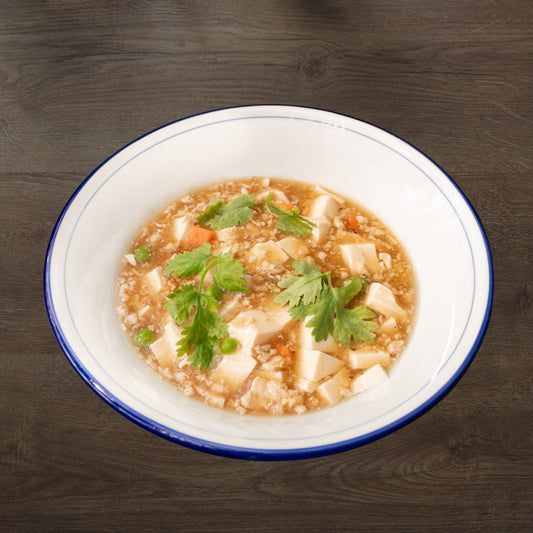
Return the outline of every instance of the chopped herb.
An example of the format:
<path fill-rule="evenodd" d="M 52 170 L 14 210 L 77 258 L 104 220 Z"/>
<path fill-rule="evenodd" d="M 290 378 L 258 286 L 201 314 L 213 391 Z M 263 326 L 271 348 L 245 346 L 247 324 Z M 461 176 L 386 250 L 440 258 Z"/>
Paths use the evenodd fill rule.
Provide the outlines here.
<path fill-rule="evenodd" d="M 230 254 L 212 255 L 210 244 L 206 243 L 201 247 L 189 252 L 177 254 L 167 261 L 166 274 L 174 274 L 185 278 L 200 273 L 198 287 L 187 284 L 169 294 L 164 307 L 168 310 L 173 320 L 179 325 L 192 318 L 192 322 L 183 329 L 182 336 L 177 344 L 177 356 L 188 355 L 192 369 L 199 366 L 202 371 L 208 368 L 214 356 L 228 338 L 227 324 L 223 321 L 218 312 L 223 289 L 230 292 L 246 291 L 245 270 L 241 263 Z M 207 272 L 216 267 L 213 287 L 204 289 L 204 283 Z"/>
<path fill-rule="evenodd" d="M 233 199 L 226 204 L 221 200 L 217 198 L 211 200 L 207 209 L 197 217 L 198 222 L 218 230 L 245 224 L 254 214 L 252 207 L 256 207 L 254 201 L 255 197 L 254 193 L 249 195 L 241 195 Z"/>
<path fill-rule="evenodd" d="M 312 328 L 312 333 L 316 341 L 326 340 L 330 334 L 336 342 L 347 345 L 352 341 L 370 343 L 374 342 L 375 336 L 373 330 L 377 328 L 378 323 L 368 320 L 375 316 L 373 312 L 363 305 L 353 308 L 346 307 L 364 287 L 366 282 L 358 277 L 353 277 L 346 281 L 342 286 L 337 288 L 332 286 L 331 273 L 321 273 L 317 265 L 311 265 L 300 259 L 294 259 L 293 264 L 296 272 L 300 276 L 289 276 L 280 281 L 277 285 L 284 290 L 275 297 L 274 301 L 283 305 L 288 304 L 292 318 L 298 321 L 310 316 L 306 326 Z"/>
<path fill-rule="evenodd" d="M 142 246 L 134 250 L 133 254 L 135 258 L 136 261 L 140 263 L 146 261 L 150 259 L 151 253 L 151 249 L 147 246 Z"/>
<path fill-rule="evenodd" d="M 315 224 L 309 220 L 300 215 L 299 209 L 297 207 L 293 207 L 290 211 L 275 204 L 269 196 L 265 202 L 265 207 L 270 213 L 276 217 L 276 227 L 281 231 L 307 237 L 312 234 L 312 230 Z"/>

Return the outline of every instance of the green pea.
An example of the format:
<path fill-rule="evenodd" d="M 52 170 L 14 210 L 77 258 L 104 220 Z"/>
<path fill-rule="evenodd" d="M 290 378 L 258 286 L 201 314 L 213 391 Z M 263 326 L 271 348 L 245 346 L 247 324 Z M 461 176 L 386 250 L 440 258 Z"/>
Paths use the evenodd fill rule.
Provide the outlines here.
<path fill-rule="evenodd" d="M 146 346 L 150 344 L 154 341 L 154 333 L 150 330 L 146 328 L 139 330 L 136 334 L 136 342 L 141 346 Z"/>
<path fill-rule="evenodd" d="M 237 348 L 238 344 L 237 340 L 233 338 L 226 338 L 222 343 L 220 347 L 222 353 L 227 354 L 234 352 Z"/>
<path fill-rule="evenodd" d="M 137 262 L 143 262 L 147 261 L 150 257 L 151 255 L 151 251 L 149 247 L 147 246 L 142 246 L 138 248 L 133 252 L 135 258 Z"/>
<path fill-rule="evenodd" d="M 223 292 L 219 287 L 215 286 L 212 286 L 205 289 L 205 293 L 211 296 L 217 300 L 218 301 L 220 301 L 223 297 Z"/>

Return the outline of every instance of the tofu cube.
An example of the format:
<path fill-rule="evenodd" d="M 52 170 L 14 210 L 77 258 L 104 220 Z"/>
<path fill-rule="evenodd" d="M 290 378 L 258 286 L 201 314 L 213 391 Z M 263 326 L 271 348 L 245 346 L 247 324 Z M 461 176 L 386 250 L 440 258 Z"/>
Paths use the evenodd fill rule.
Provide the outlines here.
<path fill-rule="evenodd" d="M 296 380 L 296 387 L 303 391 L 303 392 L 312 393 L 316 390 L 317 386 L 316 383 L 315 383 L 304 378 L 300 378 Z"/>
<path fill-rule="evenodd" d="M 343 348 L 338 343 L 334 341 L 333 337 L 330 334 L 326 340 L 316 341 L 312 333 L 312 328 L 305 326 L 309 319 L 307 319 L 301 323 L 300 341 L 302 348 L 307 349 L 317 350 L 331 354 L 337 353 Z"/>
<path fill-rule="evenodd" d="M 309 249 L 304 243 L 303 241 L 294 237 L 288 236 L 276 242 L 282 249 L 286 254 L 292 258 L 303 257 L 309 253 Z"/>
<path fill-rule="evenodd" d="M 243 346 L 240 349 L 230 354 L 224 355 L 216 368 L 211 372 L 210 377 L 215 380 L 219 380 L 224 382 L 233 390 L 237 389 L 247 378 L 257 365 L 256 360 L 252 357 L 250 348 Z"/>
<path fill-rule="evenodd" d="M 157 267 L 150 271 L 146 274 L 145 278 L 149 286 L 156 292 L 161 291 L 163 287 L 165 282 L 162 271 L 161 267 Z"/>
<path fill-rule="evenodd" d="M 257 310 L 249 310 L 241 313 L 228 324 L 228 330 L 231 336 L 235 337 L 244 346 L 252 347 L 256 345 L 266 344 L 273 336 L 280 333 L 282 328 L 278 322 L 263 311 Z"/>
<path fill-rule="evenodd" d="M 275 189 L 271 189 L 258 194 L 255 199 L 256 202 L 264 202 L 271 193 L 273 198 L 274 202 L 283 203 L 290 203 L 288 198 L 283 191 Z"/>
<path fill-rule="evenodd" d="M 167 338 L 164 335 L 151 344 L 150 345 L 150 349 L 154 355 L 161 366 L 164 367 L 169 368 L 173 366 L 177 360 L 175 347 L 170 345 Z"/>
<path fill-rule="evenodd" d="M 310 218 L 317 219 L 326 219 L 330 221 L 334 218 L 338 211 L 340 206 L 330 195 L 323 195 L 316 198 L 312 206 L 310 213 Z"/>
<path fill-rule="evenodd" d="M 125 258 L 128 263 L 133 266 L 136 266 L 136 260 L 134 254 L 130 253 L 125 255 Z"/>
<path fill-rule="evenodd" d="M 349 244 L 344 244 L 339 246 L 342 256 L 352 275 L 359 275 L 379 272 L 380 266 L 374 243 L 351 243 Z"/>
<path fill-rule="evenodd" d="M 175 351 L 177 342 L 181 339 L 182 335 L 183 328 L 179 326 L 171 319 L 163 328 L 164 336 L 167 340 L 170 346 L 172 346 Z"/>
<path fill-rule="evenodd" d="M 407 312 L 396 303 L 394 295 L 391 289 L 380 283 L 375 282 L 370 284 L 366 298 L 365 305 L 374 311 L 378 312 L 387 316 L 392 316 L 396 318 L 406 317 Z"/>
<path fill-rule="evenodd" d="M 230 299 L 226 300 L 220 309 L 219 313 L 225 322 L 232 320 L 238 313 L 241 307 L 241 303 L 237 297 L 233 297 Z"/>
<path fill-rule="evenodd" d="M 299 378 L 303 378 L 316 383 L 325 377 L 338 371 L 343 366 L 343 362 L 340 360 L 319 350 L 307 349 L 301 349 L 298 355 L 297 366 L 297 373 Z"/>
<path fill-rule="evenodd" d="M 375 387 L 384 383 L 388 380 L 388 375 L 381 366 L 378 364 L 373 366 L 354 379 L 352 386 L 352 392 L 357 394 Z"/>
<path fill-rule="evenodd" d="M 350 351 L 349 358 L 351 368 L 356 369 L 364 369 L 369 368 L 377 364 L 388 366 L 390 363 L 390 353 L 383 351 L 378 351 L 374 352 L 370 351 Z"/>
<path fill-rule="evenodd" d="M 378 333 L 384 334 L 392 337 L 396 333 L 400 330 L 394 317 L 388 317 L 375 331 Z"/>
<path fill-rule="evenodd" d="M 273 264 L 283 263 L 287 261 L 289 257 L 279 244 L 271 240 L 269 241 L 255 244 L 249 251 L 248 259 L 252 262 L 267 262 Z"/>
<path fill-rule="evenodd" d="M 326 239 L 328 235 L 331 228 L 332 224 L 328 219 L 323 218 L 319 219 L 310 219 L 315 225 L 312 230 L 312 239 L 318 244 L 322 244 Z"/>
<path fill-rule="evenodd" d="M 174 236 L 177 243 L 180 244 L 195 224 L 195 217 L 188 214 L 175 219 L 173 223 L 174 228 Z"/>
<path fill-rule="evenodd" d="M 318 386 L 316 390 L 320 395 L 328 404 L 332 405 L 338 402 L 342 397 L 342 389 L 347 387 L 349 383 L 349 376 L 345 369 L 341 369 L 338 373 Z"/>

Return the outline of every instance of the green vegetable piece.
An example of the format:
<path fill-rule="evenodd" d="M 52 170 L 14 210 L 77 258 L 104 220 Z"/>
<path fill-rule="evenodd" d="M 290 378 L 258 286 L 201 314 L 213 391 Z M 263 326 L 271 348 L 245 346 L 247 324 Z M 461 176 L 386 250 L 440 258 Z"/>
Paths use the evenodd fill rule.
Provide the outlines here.
<path fill-rule="evenodd" d="M 184 327 L 181 337 L 177 344 L 177 356 L 187 355 L 192 368 L 199 367 L 202 371 L 208 368 L 217 351 L 222 351 L 222 346 L 228 337 L 227 325 L 218 313 L 220 302 L 223 296 L 223 289 L 234 292 L 247 290 L 244 275 L 246 271 L 241 263 L 230 254 L 211 255 L 211 246 L 208 243 L 190 252 L 184 252 L 177 254 L 167 261 L 166 274 L 175 274 L 185 277 L 201 274 L 197 287 L 190 284 L 183 285 L 168 295 L 164 307 L 179 326 L 190 319 L 190 324 Z M 207 274 L 212 268 L 216 268 L 213 278 L 216 285 L 204 289 L 204 281 Z"/>
<path fill-rule="evenodd" d="M 236 339 L 232 338 L 227 338 L 220 344 L 220 349 L 223 354 L 228 354 L 233 352 L 237 349 L 238 345 L 238 343 Z"/>
<path fill-rule="evenodd" d="M 230 254 L 223 253 L 218 256 L 216 270 L 214 276 L 214 282 L 222 288 L 230 292 L 248 292 L 247 283 L 244 277 L 247 271 L 241 263 Z"/>
<path fill-rule="evenodd" d="M 222 300 L 223 296 L 223 292 L 219 287 L 215 286 L 212 286 L 205 289 L 205 293 L 207 296 L 211 296 L 213 298 L 218 302 Z"/>
<path fill-rule="evenodd" d="M 315 224 L 309 220 L 301 216 L 298 208 L 294 207 L 291 211 L 281 208 L 273 202 L 270 195 L 265 202 L 265 207 L 270 213 L 276 217 L 276 227 L 281 231 L 305 237 L 309 237 Z"/>
<path fill-rule="evenodd" d="M 375 316 L 373 312 L 363 305 L 352 309 L 346 307 L 353 299 L 366 285 L 365 281 L 357 277 L 350 278 L 340 287 L 336 288 L 332 286 L 330 273 L 322 274 L 317 266 L 308 264 L 302 260 L 294 260 L 293 264 L 299 276 L 289 276 L 280 281 L 278 285 L 285 290 L 276 296 L 274 301 L 281 304 L 288 304 L 290 314 L 294 320 L 302 320 L 307 317 L 311 317 L 306 326 L 312 328 L 312 334 L 317 341 L 326 340 L 330 334 L 334 340 L 344 345 L 348 345 L 351 341 L 358 342 L 372 343 L 376 339 L 373 330 L 377 328 L 378 323 L 368 320 Z"/>
<path fill-rule="evenodd" d="M 140 263 L 145 262 L 150 259 L 151 255 L 151 251 L 149 247 L 147 246 L 142 246 L 134 250 L 133 254 L 135 258 L 136 261 Z"/>
<path fill-rule="evenodd" d="M 257 207 L 254 202 L 255 196 L 253 193 L 248 195 L 241 195 L 224 204 L 222 200 L 218 199 L 212 199 L 208 207 L 197 219 L 199 222 L 211 228 L 218 230 L 245 224 L 253 215 L 253 211 L 252 207 Z"/>
<path fill-rule="evenodd" d="M 167 261 L 167 265 L 164 269 L 164 273 L 168 275 L 177 275 L 183 277 L 189 277 L 193 275 L 198 274 L 206 267 L 208 260 L 215 258 L 211 253 L 211 244 L 207 243 L 191 251 L 186 251 L 175 255 Z"/>
<path fill-rule="evenodd" d="M 135 338 L 137 343 L 141 346 L 147 346 L 153 342 L 154 340 L 154 333 L 149 329 L 145 328 L 138 331 Z"/>

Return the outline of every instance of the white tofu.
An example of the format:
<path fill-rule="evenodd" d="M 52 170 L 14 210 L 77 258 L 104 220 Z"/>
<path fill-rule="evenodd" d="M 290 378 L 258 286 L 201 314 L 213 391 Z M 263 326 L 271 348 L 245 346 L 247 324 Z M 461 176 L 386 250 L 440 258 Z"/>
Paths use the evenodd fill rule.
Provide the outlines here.
<path fill-rule="evenodd" d="M 297 373 L 299 378 L 303 378 L 313 382 L 317 382 L 329 375 L 337 371 L 343 366 L 343 362 L 340 360 L 319 350 L 305 349 L 301 349 L 298 355 L 297 366 Z"/>
<path fill-rule="evenodd" d="M 326 219 L 330 221 L 334 218 L 338 211 L 340 206 L 330 195 L 323 195 L 316 198 L 312 206 L 310 213 L 310 218 L 315 219 Z"/>
<path fill-rule="evenodd" d="M 383 252 L 377 255 L 379 256 L 380 261 L 384 268 L 389 269 L 391 268 L 392 262 L 392 258 L 390 254 Z"/>
<path fill-rule="evenodd" d="M 161 267 L 157 267 L 150 271 L 146 275 L 146 280 L 149 285 L 155 292 L 159 292 L 163 287 L 165 282 L 162 271 Z"/>
<path fill-rule="evenodd" d="M 172 320 L 165 325 L 163 329 L 164 333 L 164 337 L 166 338 L 169 345 L 176 349 L 176 345 L 178 341 L 182 338 L 182 334 L 183 328 L 179 326 Z"/>
<path fill-rule="evenodd" d="M 239 234 L 239 231 L 237 227 L 229 227 L 217 231 L 217 239 L 223 243 L 227 243 L 229 241 L 233 241 L 233 240 L 238 238 Z"/>
<path fill-rule="evenodd" d="M 392 336 L 398 332 L 399 330 L 397 323 L 394 317 L 388 317 L 375 331 L 379 333 L 387 335 Z"/>
<path fill-rule="evenodd" d="M 304 378 L 299 378 L 296 382 L 296 387 L 303 391 L 308 393 L 312 393 L 316 390 L 317 386 L 316 383 L 315 383 Z"/>
<path fill-rule="evenodd" d="M 379 364 L 373 366 L 354 379 L 352 386 L 352 392 L 357 394 L 375 387 L 384 383 L 388 380 L 388 375 Z"/>
<path fill-rule="evenodd" d="M 342 397 L 342 389 L 348 386 L 349 381 L 349 377 L 345 369 L 341 369 L 338 373 L 318 386 L 316 390 L 325 401 L 331 405 L 337 403 Z"/>
<path fill-rule="evenodd" d="M 375 282 L 370 284 L 366 298 L 365 305 L 374 311 L 378 312 L 387 316 L 393 316 L 396 318 L 405 317 L 407 313 L 396 303 L 394 295 L 391 289 L 380 283 Z"/>
<path fill-rule="evenodd" d="M 331 354 L 337 353 L 341 350 L 341 346 L 335 341 L 330 334 L 326 340 L 316 341 L 312 333 L 312 328 L 306 327 L 307 319 L 301 323 L 300 341 L 302 348 L 322 351 Z"/>
<path fill-rule="evenodd" d="M 136 266 L 136 260 L 134 254 L 130 253 L 128 254 L 126 254 L 125 257 L 126 261 L 133 266 Z"/>
<path fill-rule="evenodd" d="M 211 372 L 210 376 L 215 380 L 223 381 L 233 390 L 239 387 L 247 378 L 254 369 L 257 364 L 256 360 L 252 357 L 250 348 L 242 346 L 241 348 L 230 354 L 224 355 L 216 368 Z"/>
<path fill-rule="evenodd" d="M 290 203 L 288 198 L 285 193 L 281 191 L 276 189 L 271 189 L 273 190 L 268 190 L 261 193 L 256 196 L 255 201 L 257 202 L 261 202 L 265 201 L 268 195 L 272 194 L 273 200 L 278 203 Z"/>
<path fill-rule="evenodd" d="M 225 401 L 225 397 L 211 392 L 207 390 L 205 391 L 204 392 L 204 396 L 206 400 L 209 404 L 220 408 L 224 407 Z"/>
<path fill-rule="evenodd" d="M 309 253 L 309 249 L 304 243 L 303 241 L 294 237 L 288 236 L 276 242 L 287 255 L 293 258 L 303 257 Z"/>
<path fill-rule="evenodd" d="M 263 310 L 279 324 L 282 329 L 291 322 L 292 322 L 292 318 L 286 306 L 279 305 L 278 303 L 274 302 L 274 298 L 267 298 L 263 303 Z"/>
<path fill-rule="evenodd" d="M 188 214 L 175 219 L 173 223 L 174 227 L 174 237 L 179 245 L 195 224 L 195 220 L 194 216 Z"/>
<path fill-rule="evenodd" d="M 370 273 L 370 274 L 378 272 L 380 269 L 380 265 L 376 250 L 374 243 L 351 243 L 349 244 L 344 244 L 339 246 L 342 256 L 352 275 L 360 275 Z"/>
<path fill-rule="evenodd" d="M 335 194 L 334 194 L 329 191 L 318 185 L 316 185 L 315 188 L 316 191 L 324 195 L 328 195 L 332 197 L 337 203 L 342 204 L 345 202 L 344 198 Z"/>
<path fill-rule="evenodd" d="M 228 300 L 224 303 L 220 309 L 219 313 L 223 320 L 227 322 L 233 319 L 238 313 L 242 305 L 238 298 L 233 298 Z"/>
<path fill-rule="evenodd" d="M 388 366 L 390 363 L 390 353 L 383 351 L 378 351 L 374 352 L 370 351 L 354 351 L 350 350 L 349 356 L 350 366 L 354 369 L 364 369 L 369 368 L 377 364 Z"/>
<path fill-rule="evenodd" d="M 248 310 L 241 313 L 228 324 L 228 330 L 231 336 L 236 338 L 244 346 L 252 347 L 256 345 L 264 344 L 270 340 L 273 336 L 280 333 L 282 328 L 276 320 L 263 311 L 257 310 Z"/>
<path fill-rule="evenodd" d="M 261 262 L 265 261 L 274 264 L 286 262 L 289 258 L 288 254 L 275 242 L 271 240 L 269 241 L 255 244 L 250 250 L 247 257 L 250 262 Z"/>
<path fill-rule="evenodd" d="M 332 223 L 328 220 L 324 218 L 322 219 L 310 219 L 315 225 L 312 230 L 312 239 L 318 244 L 322 244 L 326 239 L 328 235 L 332 225 Z"/>
<path fill-rule="evenodd" d="M 172 367 L 177 359 L 176 354 L 176 350 L 174 346 L 170 345 L 166 336 L 162 336 L 151 344 L 150 345 L 150 349 L 158 361 L 161 366 L 166 367 Z"/>

